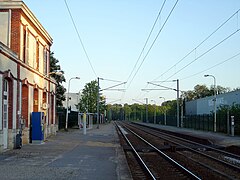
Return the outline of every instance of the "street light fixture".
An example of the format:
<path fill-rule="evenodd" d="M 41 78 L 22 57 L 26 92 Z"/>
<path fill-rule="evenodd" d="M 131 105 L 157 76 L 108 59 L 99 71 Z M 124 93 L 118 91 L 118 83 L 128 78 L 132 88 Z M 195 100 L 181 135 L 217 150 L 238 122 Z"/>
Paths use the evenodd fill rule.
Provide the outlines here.
<path fill-rule="evenodd" d="M 214 132 L 216 132 L 216 123 L 217 119 L 216 114 L 216 80 L 215 76 L 211 75 L 207 75 L 209 74 L 203 76 L 206 77 L 212 77 L 214 80 L 214 100 L 213 98 L 214 104 Z"/>
<path fill-rule="evenodd" d="M 56 71 L 52 72 L 49 72 L 48 75 L 55 74 L 55 75 L 59 75 L 59 76 L 63 75 L 63 72 L 61 71 Z"/>
<path fill-rule="evenodd" d="M 67 132 L 68 126 L 68 107 L 69 97 L 70 85 L 70 81 L 73 79 L 80 79 L 80 77 L 73 77 L 69 79 L 68 88 L 67 98 L 66 107 L 66 120 L 65 129 Z"/>
<path fill-rule="evenodd" d="M 63 74 L 63 72 L 61 71 L 52 71 L 54 72 L 50 72 L 44 75 L 43 77 L 46 78 L 51 78 L 49 76 L 53 74 L 60 76 L 64 75 Z"/>

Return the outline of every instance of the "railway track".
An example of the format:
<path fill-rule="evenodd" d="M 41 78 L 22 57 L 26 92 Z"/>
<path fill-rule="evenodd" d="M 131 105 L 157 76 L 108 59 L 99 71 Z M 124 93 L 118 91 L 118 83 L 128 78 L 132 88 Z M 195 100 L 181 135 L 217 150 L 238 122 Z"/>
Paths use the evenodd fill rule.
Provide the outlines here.
<path fill-rule="evenodd" d="M 133 131 L 125 126 L 117 124 L 117 128 L 124 138 L 131 150 L 128 150 L 127 155 L 128 158 L 131 159 L 130 167 L 132 167 L 132 174 L 134 179 L 163 179 L 161 178 L 168 179 L 175 179 L 176 177 L 179 179 L 200 179 L 200 178 L 183 166 L 170 157 L 162 151 Z"/>
<path fill-rule="evenodd" d="M 162 132 L 152 129 L 144 127 L 122 123 L 121 122 L 121 126 L 126 126 L 133 131 L 138 132 L 139 136 L 143 136 L 146 140 L 151 142 L 156 147 L 160 150 L 165 152 L 168 156 L 180 163 L 198 176 L 204 179 L 214 178 L 223 179 L 240 179 L 240 174 L 239 176 L 240 169 L 239 165 L 240 161 L 240 156 L 229 153 L 220 149 L 217 149 L 211 146 L 198 143 L 188 140 L 171 135 L 167 134 L 166 132 Z"/>

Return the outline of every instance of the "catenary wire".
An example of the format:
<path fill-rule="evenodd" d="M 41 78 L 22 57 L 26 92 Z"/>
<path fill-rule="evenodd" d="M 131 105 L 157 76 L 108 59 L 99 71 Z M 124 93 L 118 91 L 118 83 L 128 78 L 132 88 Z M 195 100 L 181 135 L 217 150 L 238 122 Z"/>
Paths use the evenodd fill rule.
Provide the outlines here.
<path fill-rule="evenodd" d="M 236 15 L 238 16 L 240 9 L 239 9 L 234 13 L 225 21 L 219 26 L 208 36 L 202 41 L 194 48 L 181 59 L 167 70 L 162 74 L 153 80 L 154 81 L 158 79 L 168 72 L 178 64 L 184 60 L 186 58 L 198 48 L 205 42 L 220 29 L 229 21 Z M 239 29 L 233 33 L 222 41 L 213 47 L 211 48 L 207 51 L 197 58 L 195 58 L 193 62 L 191 62 L 187 65 L 171 76 L 167 78 L 164 82 L 168 80 L 182 70 L 191 64 L 195 61 L 200 58 L 213 49 L 224 41 L 226 40 L 239 31 Z M 237 56 L 239 55 L 232 56 L 234 57 L 229 58 L 229 60 Z M 223 63 L 219 63 L 215 66 L 222 64 Z M 215 67 L 213 67 L 206 69 L 208 70 Z M 147 92 L 143 95 L 145 96 L 148 92 Z M 190 78 L 190 76 L 186 77 L 189 78 Z M 237 28 L 239 28 L 238 25 Z M 139 94 L 138 98 L 140 96 Z M 197 72 L 196 75 L 198 74 Z"/>
<path fill-rule="evenodd" d="M 181 59 L 176 63 L 172 66 L 159 76 L 158 77 L 153 80 L 155 80 L 159 79 L 161 77 L 172 69 L 177 65 L 183 61 L 185 59 L 191 54 L 205 42 L 220 29 L 229 21 L 237 14 L 238 16 L 238 14 L 240 10 L 240 9 L 233 14 L 225 21 L 219 26 L 208 36 L 202 41 L 194 48 Z"/>
<path fill-rule="evenodd" d="M 209 53 L 210 51 L 214 49 L 225 41 L 227 40 L 234 35 L 239 32 L 240 29 L 238 29 L 231 34 L 219 42 L 209 49 L 193 60 L 186 65 L 184 66 L 176 72 L 167 78 L 166 80 L 168 80 L 173 77 L 173 76 L 177 74 L 189 66 L 196 61 L 201 58 L 205 55 Z"/>
<path fill-rule="evenodd" d="M 181 81 L 187 79 L 191 78 L 197 75 L 207 71 L 214 68 L 227 62 L 235 58 L 240 55 L 240 52 L 238 53 L 233 56 L 232 56 L 229 58 L 214 65 L 210 67 L 199 72 L 194 74 L 180 79 Z"/>
<path fill-rule="evenodd" d="M 157 21 L 158 21 L 163 9 L 166 2 L 166 0 L 164 0 L 164 1 L 155 20 L 150 32 L 143 47 L 141 52 L 140 53 L 136 62 L 131 72 L 128 77 L 126 82 L 128 82 L 134 71 L 135 70 L 138 63 L 140 59 L 141 58 L 144 51 L 147 45 L 150 38 L 155 27 L 157 23 Z M 123 99 L 125 95 L 126 92 L 123 92 L 122 97 L 121 95 L 121 99 Z"/>
<path fill-rule="evenodd" d="M 164 0 L 164 1 L 160 9 L 158 14 L 152 27 L 150 32 L 144 45 L 141 52 L 140 53 L 136 62 L 132 70 L 127 79 L 127 83 L 128 82 L 138 63 L 144 51 L 149 40 L 156 25 L 157 21 L 158 21 L 163 9 L 166 2 L 166 0 Z"/>
<path fill-rule="evenodd" d="M 129 88 L 133 80 L 137 74 L 143 63 L 148 55 L 152 48 L 159 36 L 162 31 L 162 30 L 166 24 L 171 15 L 177 4 L 179 0 L 177 0 L 174 5 L 166 19 L 158 33 L 155 38 L 149 49 L 143 59 L 140 65 L 135 73 L 133 77 L 128 85 L 127 89 Z M 123 99 L 123 96 L 122 97 Z"/>
<path fill-rule="evenodd" d="M 86 55 L 88 61 L 95 76 L 98 77 L 95 71 L 91 62 L 88 54 L 82 40 L 79 32 L 76 26 L 76 24 L 73 17 L 69 7 L 66 0 L 64 0 L 65 4 L 67 9 L 72 22 L 75 30 L 77 34 L 79 40 L 85 54 L 85 57 Z"/>
<path fill-rule="evenodd" d="M 179 0 L 177 0 L 174 5 L 166 19 L 158 33 L 155 38 L 147 52 L 138 68 L 131 80 L 130 83 L 129 83 L 127 88 L 129 88 L 132 82 L 136 76 L 143 63 L 146 59 L 148 55 L 153 47 L 160 34 L 165 26 L 172 13 L 176 6 Z"/>

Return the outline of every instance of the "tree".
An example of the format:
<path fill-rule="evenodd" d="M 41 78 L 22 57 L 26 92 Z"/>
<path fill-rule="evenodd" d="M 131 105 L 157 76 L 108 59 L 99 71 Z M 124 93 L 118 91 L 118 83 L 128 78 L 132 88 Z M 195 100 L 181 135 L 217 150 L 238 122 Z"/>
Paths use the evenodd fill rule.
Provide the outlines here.
<path fill-rule="evenodd" d="M 93 113 L 97 112 L 97 100 L 98 88 L 97 81 L 95 80 L 88 83 L 85 85 L 81 95 L 79 104 L 78 105 L 80 111 L 83 112 L 89 112 Z M 99 106 L 99 110 L 102 114 L 106 108 L 105 101 L 105 97 L 101 95 L 100 94 Z"/>
<path fill-rule="evenodd" d="M 59 60 L 54 57 L 54 52 L 51 52 L 50 55 L 50 72 L 61 72 L 62 74 L 63 75 L 55 74 L 54 73 L 49 76 L 53 77 L 55 79 L 57 84 L 56 89 L 56 106 L 63 106 L 62 102 L 66 99 L 65 94 L 66 90 L 62 84 L 62 83 L 66 81 L 64 76 L 64 72 L 65 71 L 61 70 L 61 66 L 57 63 L 59 63 Z"/>
<path fill-rule="evenodd" d="M 128 104 L 124 104 L 124 110 L 125 116 L 125 120 L 130 120 L 132 111 L 131 105 L 130 107 Z"/>
<path fill-rule="evenodd" d="M 194 88 L 194 90 L 191 90 L 183 92 L 183 97 L 186 98 L 184 99 L 188 101 L 195 100 L 201 98 L 203 98 L 209 96 L 213 96 L 214 94 L 214 86 L 211 86 L 210 89 L 205 85 L 196 85 Z M 231 91 L 231 89 L 227 87 L 223 87 L 218 85 L 216 88 L 217 92 L 217 94 L 221 94 L 226 93 Z"/>
<path fill-rule="evenodd" d="M 217 94 L 221 94 L 226 93 L 231 91 L 232 90 L 228 87 L 225 87 L 227 88 L 218 85 L 216 88 L 217 90 Z M 210 91 L 212 92 L 212 96 L 214 93 L 214 86 L 211 86 Z"/>
<path fill-rule="evenodd" d="M 194 87 L 195 99 L 202 98 L 207 96 L 211 96 L 212 95 L 211 92 L 206 85 L 197 85 Z"/>

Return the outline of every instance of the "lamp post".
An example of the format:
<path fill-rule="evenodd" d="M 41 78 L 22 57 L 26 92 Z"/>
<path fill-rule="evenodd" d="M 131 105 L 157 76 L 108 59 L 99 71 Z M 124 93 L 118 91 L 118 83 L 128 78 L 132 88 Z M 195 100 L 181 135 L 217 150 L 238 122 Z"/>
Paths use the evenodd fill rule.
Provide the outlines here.
<path fill-rule="evenodd" d="M 216 114 L 216 80 L 215 76 L 211 75 L 207 75 L 209 74 L 203 76 L 206 77 L 212 77 L 214 80 L 214 101 L 213 99 L 214 103 L 214 132 L 216 132 L 216 123 L 217 119 Z"/>
<path fill-rule="evenodd" d="M 154 101 L 154 124 L 156 124 L 156 101 L 155 100 L 151 100 L 153 103 Z"/>
<path fill-rule="evenodd" d="M 66 96 L 67 100 L 66 105 L 66 120 L 65 129 L 67 132 L 68 126 L 68 109 L 69 95 L 70 85 L 70 81 L 73 79 L 80 79 L 80 77 L 73 77 L 69 79 L 68 88 L 67 98 Z"/>
<path fill-rule="evenodd" d="M 166 109 L 164 105 L 164 125 L 166 125 Z M 165 98 L 164 97 L 159 97 L 160 99 L 163 98 L 163 99 L 165 103 Z"/>
<path fill-rule="evenodd" d="M 177 127 L 179 127 L 179 114 L 180 116 L 179 107 L 179 79 L 175 80 L 173 80 L 173 82 L 177 82 L 177 89 L 173 89 L 177 92 Z"/>
<path fill-rule="evenodd" d="M 61 76 L 63 75 L 63 72 L 59 71 L 52 71 L 54 72 L 49 72 L 46 76 L 52 75 L 53 74 Z"/>
<path fill-rule="evenodd" d="M 100 120 L 99 119 L 99 107 L 100 95 L 100 91 L 99 93 L 100 89 L 99 84 L 99 80 L 103 80 L 103 78 L 99 78 L 98 76 L 97 81 L 97 89 L 98 87 L 97 96 L 97 129 L 99 129 Z"/>

